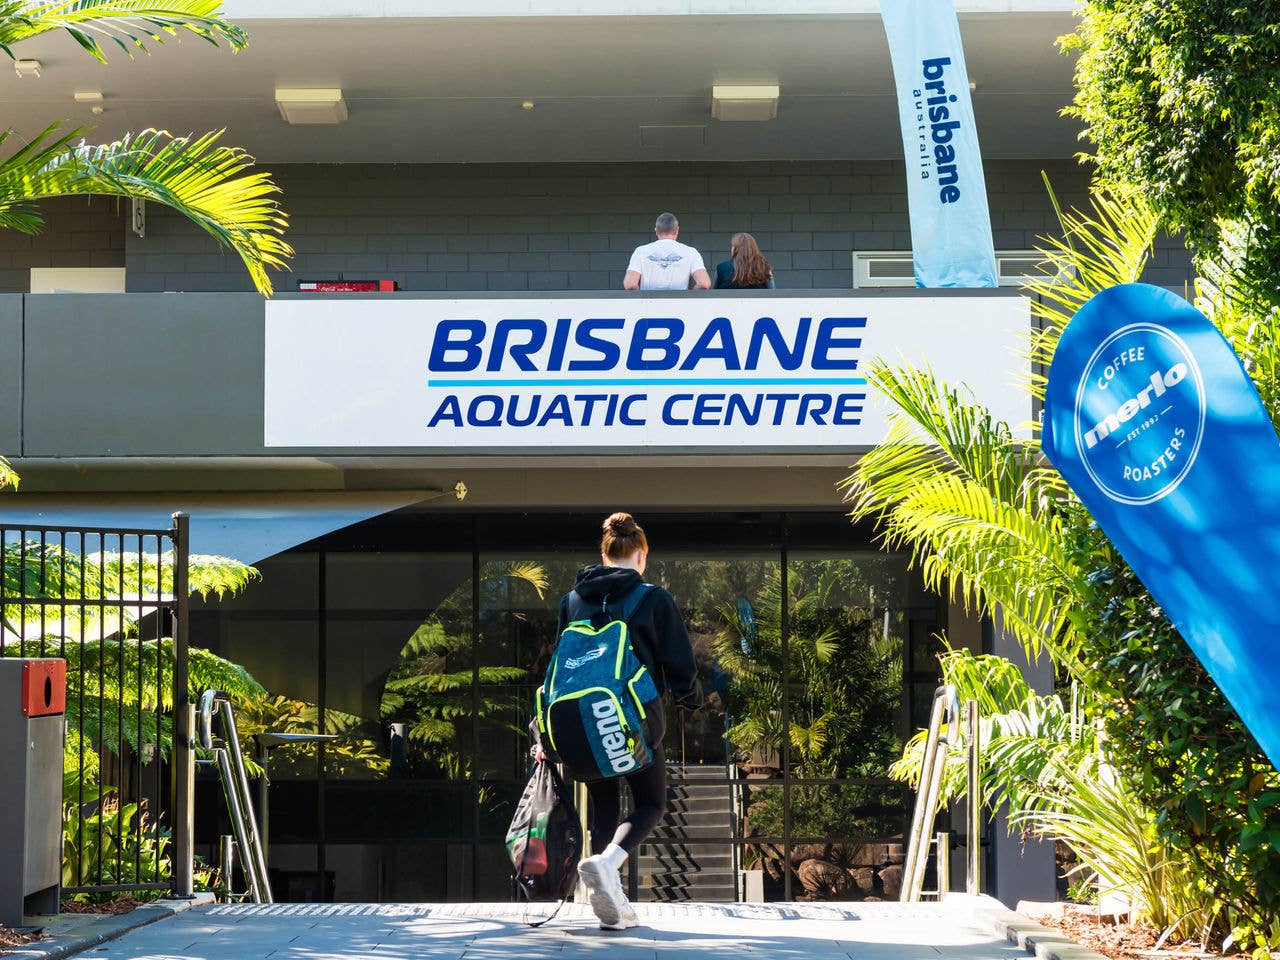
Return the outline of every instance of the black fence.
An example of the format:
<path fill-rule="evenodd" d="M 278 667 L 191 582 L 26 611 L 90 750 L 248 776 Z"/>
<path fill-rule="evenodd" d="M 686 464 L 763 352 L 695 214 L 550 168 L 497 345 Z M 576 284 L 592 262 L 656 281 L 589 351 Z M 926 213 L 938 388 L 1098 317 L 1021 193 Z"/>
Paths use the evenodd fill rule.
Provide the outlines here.
<path fill-rule="evenodd" d="M 188 715 L 187 636 L 188 581 L 187 516 L 175 513 L 171 527 L 159 529 L 68 527 L 0 524 L 0 657 L 55 657 L 67 660 L 66 741 L 63 758 L 63 890 L 68 893 L 107 893 L 148 889 L 190 894 L 190 743 L 186 722 L 175 724 L 175 717 Z"/>

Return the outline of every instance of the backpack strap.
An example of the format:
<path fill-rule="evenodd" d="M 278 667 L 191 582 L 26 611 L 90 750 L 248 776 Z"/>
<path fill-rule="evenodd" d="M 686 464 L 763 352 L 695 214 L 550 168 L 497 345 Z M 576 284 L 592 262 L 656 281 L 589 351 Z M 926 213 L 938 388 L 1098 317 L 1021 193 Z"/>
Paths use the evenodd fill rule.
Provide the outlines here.
<path fill-rule="evenodd" d="M 574 590 L 568 594 L 568 613 L 570 622 L 589 621 L 598 613 L 612 614 L 611 619 L 619 619 L 628 623 L 651 592 L 652 584 L 642 581 L 617 600 L 611 600 L 607 595 L 599 606 L 586 600 Z"/>
<path fill-rule="evenodd" d="M 638 610 L 643 602 L 650 594 L 653 585 L 643 581 L 638 584 L 621 599 L 621 619 L 628 623 Z"/>

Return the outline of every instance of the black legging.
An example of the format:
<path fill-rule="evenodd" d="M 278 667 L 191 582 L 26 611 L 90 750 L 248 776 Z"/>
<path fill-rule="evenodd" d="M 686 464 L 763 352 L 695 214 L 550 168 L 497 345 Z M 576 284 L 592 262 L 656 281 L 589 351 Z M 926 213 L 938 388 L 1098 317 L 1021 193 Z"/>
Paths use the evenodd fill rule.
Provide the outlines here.
<path fill-rule="evenodd" d="M 588 821 L 591 833 L 591 850 L 593 855 L 601 853 L 611 841 L 631 854 L 644 841 L 664 816 L 667 804 L 665 755 L 660 743 L 654 750 L 654 760 L 648 767 L 624 778 L 632 796 L 633 812 L 619 824 L 620 811 L 619 786 L 617 778 L 588 782 L 586 787 L 590 800 Z"/>

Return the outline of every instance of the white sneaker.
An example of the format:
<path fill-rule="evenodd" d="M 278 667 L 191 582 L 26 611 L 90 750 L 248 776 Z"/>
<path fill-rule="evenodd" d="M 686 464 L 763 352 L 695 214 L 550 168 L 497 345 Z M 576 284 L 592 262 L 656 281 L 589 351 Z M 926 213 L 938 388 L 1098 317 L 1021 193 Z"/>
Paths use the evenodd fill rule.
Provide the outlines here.
<path fill-rule="evenodd" d="M 578 871 L 588 890 L 590 904 L 600 922 L 601 929 L 612 930 L 622 930 L 637 926 L 638 919 L 633 908 L 625 896 L 619 875 L 600 855 L 584 858 L 579 865 Z"/>

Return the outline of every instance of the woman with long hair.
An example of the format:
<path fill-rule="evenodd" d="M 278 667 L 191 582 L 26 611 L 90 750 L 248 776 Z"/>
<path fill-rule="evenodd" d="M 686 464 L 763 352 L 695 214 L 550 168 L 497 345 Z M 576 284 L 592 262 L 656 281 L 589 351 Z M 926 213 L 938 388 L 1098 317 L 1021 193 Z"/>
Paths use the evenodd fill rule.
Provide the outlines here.
<path fill-rule="evenodd" d="M 604 519 L 600 563 L 579 570 L 573 590 L 559 602 L 558 637 L 570 623 L 591 620 L 597 628 L 615 615 L 605 611 L 614 604 L 625 606 L 628 596 L 641 596 L 626 621 L 633 650 L 652 678 L 660 696 L 669 690 L 678 703 L 693 710 L 701 701 L 693 651 L 683 619 L 671 594 L 661 587 L 643 584 L 649 546 L 644 530 L 629 513 L 618 512 Z M 662 742 L 666 727 L 662 708 L 649 710 L 643 721 L 645 737 L 652 750 L 652 762 L 623 778 L 632 797 L 632 813 L 620 820 L 618 778 L 592 780 L 585 784 L 590 801 L 588 822 L 592 855 L 581 861 L 578 872 L 587 889 L 592 907 L 604 929 L 623 929 L 636 926 L 637 917 L 623 890 L 619 870 L 665 815 L 667 803 L 667 777 Z"/>
<path fill-rule="evenodd" d="M 755 239 L 750 233 L 741 232 L 734 235 L 731 240 L 731 259 L 717 265 L 714 288 L 721 289 L 775 288 L 771 265 L 762 255 Z"/>

